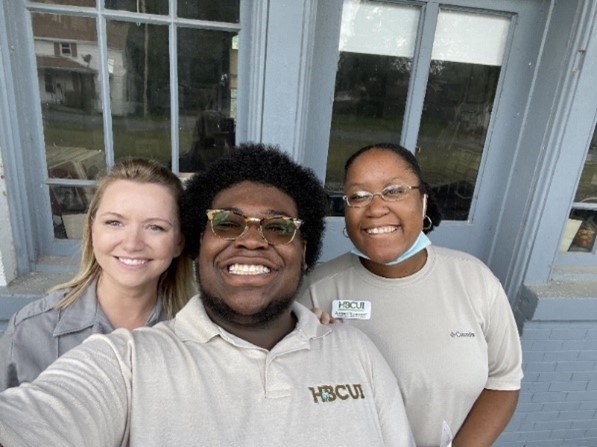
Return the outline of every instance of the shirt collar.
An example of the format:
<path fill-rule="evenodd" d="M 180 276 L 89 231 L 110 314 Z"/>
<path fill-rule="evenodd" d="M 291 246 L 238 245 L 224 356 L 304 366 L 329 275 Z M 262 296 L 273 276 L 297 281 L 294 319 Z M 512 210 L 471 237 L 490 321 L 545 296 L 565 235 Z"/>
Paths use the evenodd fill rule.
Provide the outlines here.
<path fill-rule="evenodd" d="M 110 325 L 102 310 L 96 298 L 96 288 L 97 280 L 93 280 L 80 297 L 67 307 L 60 310 L 60 315 L 59 320 L 54 330 L 53 335 L 58 336 L 73 332 L 76 332 L 94 326 L 99 319 L 104 323 Z"/>
<path fill-rule="evenodd" d="M 53 335 L 58 336 L 83 330 L 98 325 L 100 333 L 108 333 L 113 332 L 114 328 L 106 316 L 98 302 L 96 292 L 97 280 L 93 280 L 80 297 L 67 307 L 60 310 L 60 315 L 59 320 L 54 330 Z M 146 322 L 146 326 L 152 326 L 159 322 L 167 319 L 160 297 L 158 298 Z"/>
<path fill-rule="evenodd" d="M 255 347 L 226 331 L 211 320 L 206 312 L 199 295 L 195 295 L 176 316 L 172 323 L 173 329 L 182 341 L 192 341 L 200 343 L 206 343 L 216 337 L 221 337 L 230 343 L 238 346 Z M 331 326 L 321 324 L 316 316 L 302 304 L 294 302 L 291 309 L 297 318 L 296 328 L 272 349 L 277 350 L 278 346 L 290 343 L 296 343 L 306 346 L 311 339 L 322 337 L 332 332 Z"/>

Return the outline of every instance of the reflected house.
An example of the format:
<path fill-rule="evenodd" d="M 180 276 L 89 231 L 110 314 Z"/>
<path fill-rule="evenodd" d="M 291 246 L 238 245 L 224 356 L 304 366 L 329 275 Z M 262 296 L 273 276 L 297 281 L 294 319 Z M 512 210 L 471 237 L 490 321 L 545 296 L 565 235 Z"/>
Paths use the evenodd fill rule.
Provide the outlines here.
<path fill-rule="evenodd" d="M 41 14 L 33 14 L 32 19 L 41 105 L 53 108 L 73 109 L 88 112 L 102 113 L 99 77 L 100 61 L 95 23 L 93 19 L 82 17 Z M 108 29 L 108 67 L 110 87 L 111 110 L 113 115 L 126 115 L 134 111 L 134 102 L 127 100 L 134 97 L 134 83 L 127 80 L 127 61 L 126 44 L 129 25 L 125 23 L 111 23 Z"/>
<path fill-rule="evenodd" d="M 93 132 L 103 111 L 100 89 L 100 62 L 95 21 L 90 18 L 49 14 L 32 14 L 32 21 L 40 98 L 44 121 L 52 124 L 48 126 L 59 131 L 64 127 L 66 136 L 73 129 L 88 129 Z M 48 177 L 54 179 L 93 180 L 105 168 L 104 153 L 91 142 L 72 141 L 67 137 L 46 139 L 46 150 Z M 127 64 L 129 60 L 126 49 L 129 25 L 123 22 L 109 25 L 107 36 L 108 45 L 107 66 L 109 75 L 111 110 L 113 115 L 127 115 L 134 111 L 134 102 L 130 101 L 135 92 L 129 89 L 136 84 L 127 79 Z M 49 190 L 55 238 L 79 238 L 85 213 L 93 192 L 90 188 L 67 185 L 51 185 Z"/>

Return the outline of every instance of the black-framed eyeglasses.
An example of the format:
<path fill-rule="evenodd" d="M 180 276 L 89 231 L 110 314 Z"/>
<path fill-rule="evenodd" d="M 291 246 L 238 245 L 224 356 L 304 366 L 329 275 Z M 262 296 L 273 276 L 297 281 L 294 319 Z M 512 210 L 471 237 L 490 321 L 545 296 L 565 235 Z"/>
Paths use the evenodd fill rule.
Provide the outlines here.
<path fill-rule="evenodd" d="M 367 206 L 372 201 L 374 196 L 380 196 L 384 201 L 393 202 L 399 201 L 407 197 L 408 193 L 413 189 L 420 189 L 420 185 L 415 186 L 403 185 L 389 185 L 379 192 L 373 193 L 366 191 L 356 191 L 350 194 L 342 196 L 347 206 L 358 208 Z"/>
<path fill-rule="evenodd" d="M 206 212 L 212 230 L 215 235 L 226 240 L 235 240 L 245 235 L 248 231 L 250 223 L 258 226 L 259 235 L 271 245 L 281 245 L 291 243 L 294 239 L 298 230 L 303 222 L 301 219 L 278 215 L 262 218 L 246 216 L 238 211 L 226 209 L 208 209 Z"/>

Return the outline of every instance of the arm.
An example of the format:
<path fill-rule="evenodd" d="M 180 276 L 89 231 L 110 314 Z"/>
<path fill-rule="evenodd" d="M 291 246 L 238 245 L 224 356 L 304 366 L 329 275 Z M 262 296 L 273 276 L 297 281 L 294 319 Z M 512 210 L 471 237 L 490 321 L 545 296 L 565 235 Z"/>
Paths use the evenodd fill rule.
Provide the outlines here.
<path fill-rule="evenodd" d="M 94 339 L 71 350 L 55 362 L 30 384 L 7 390 L 0 394 L 0 443 L 11 446 L 30 445 L 58 445 L 119 446 L 127 444 L 130 394 L 130 369 L 123 360 L 126 356 L 125 339 L 109 339 L 103 337 Z"/>
<path fill-rule="evenodd" d="M 475 402 L 465 421 L 452 442 L 453 447 L 490 447 L 501 433 L 508 423 L 515 410 L 518 401 L 519 391 L 503 391 L 484 389 Z"/>
<path fill-rule="evenodd" d="M 492 290 L 490 303 L 489 316 L 484 330 L 488 348 L 488 381 L 486 387 L 479 395 L 454 439 L 452 447 L 478 447 L 491 446 L 505 428 L 515 411 L 519 395 L 519 389 L 522 376 L 522 353 L 517 328 L 511 308 L 505 293 L 499 282 L 496 278 L 492 277 L 487 290 Z"/>

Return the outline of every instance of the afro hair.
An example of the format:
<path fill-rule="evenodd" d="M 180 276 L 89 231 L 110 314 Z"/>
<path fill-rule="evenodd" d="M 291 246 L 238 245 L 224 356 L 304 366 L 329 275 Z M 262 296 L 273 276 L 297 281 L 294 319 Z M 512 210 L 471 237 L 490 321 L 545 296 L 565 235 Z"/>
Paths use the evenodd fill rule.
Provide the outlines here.
<path fill-rule="evenodd" d="M 322 184 L 311 170 L 296 163 L 286 154 L 280 151 L 277 146 L 261 144 L 246 143 L 238 146 L 209 165 L 206 170 L 195 174 L 187 181 L 181 209 L 182 215 L 182 230 L 186 240 L 186 250 L 192 258 L 196 258 L 200 249 L 201 236 L 205 230 L 207 223 L 206 209 L 211 208 L 215 197 L 219 192 L 244 181 L 248 181 L 276 187 L 294 200 L 298 211 L 298 217 L 304 221 L 300 229 L 300 236 L 307 243 L 305 261 L 310 271 L 319 258 L 325 226 L 325 217 L 328 211 L 328 198 Z"/>

